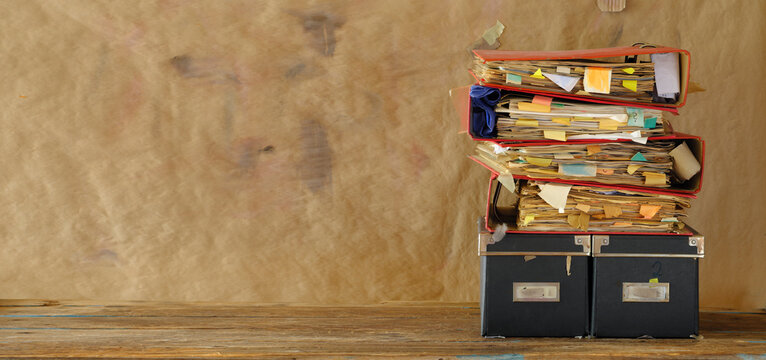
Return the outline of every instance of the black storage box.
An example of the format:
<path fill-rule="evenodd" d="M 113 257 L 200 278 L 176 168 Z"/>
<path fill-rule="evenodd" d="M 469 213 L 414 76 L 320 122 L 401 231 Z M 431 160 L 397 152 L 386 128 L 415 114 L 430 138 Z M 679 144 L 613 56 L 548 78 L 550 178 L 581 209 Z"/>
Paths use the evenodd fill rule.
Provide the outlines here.
<path fill-rule="evenodd" d="M 656 338 L 687 338 L 698 334 L 698 260 L 704 256 L 704 238 L 694 231 L 694 235 L 592 235 L 593 283 L 591 335 L 598 337 L 637 337 L 648 336 Z"/>
<path fill-rule="evenodd" d="M 479 222 L 479 254 L 481 258 L 481 324 L 483 336 L 500 336 L 509 337 L 532 336 L 584 336 L 588 334 L 589 316 L 590 235 L 522 233 L 509 233 L 495 243 L 490 232 L 486 232 L 482 218 Z"/>

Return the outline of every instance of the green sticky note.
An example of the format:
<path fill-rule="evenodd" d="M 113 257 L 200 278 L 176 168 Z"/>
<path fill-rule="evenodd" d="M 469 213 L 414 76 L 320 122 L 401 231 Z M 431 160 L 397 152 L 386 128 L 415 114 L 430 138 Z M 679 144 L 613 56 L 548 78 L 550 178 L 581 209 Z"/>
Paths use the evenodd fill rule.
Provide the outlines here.
<path fill-rule="evenodd" d="M 631 159 L 631 161 L 642 161 L 646 162 L 648 160 L 639 152 L 637 152 Z"/>
<path fill-rule="evenodd" d="M 571 176 L 588 176 L 592 177 L 596 176 L 597 169 L 596 165 L 588 164 L 559 164 L 559 168 L 558 173 Z"/>
<path fill-rule="evenodd" d="M 652 117 L 650 118 L 645 118 L 644 121 L 644 128 L 651 129 L 655 128 L 656 126 L 657 119 L 656 117 Z"/>
<path fill-rule="evenodd" d="M 519 84 L 521 84 L 521 76 L 509 73 L 507 73 L 506 76 L 506 83 Z"/>
<path fill-rule="evenodd" d="M 639 108 L 633 108 L 629 107 L 626 109 L 628 116 L 628 126 L 644 127 L 644 117 L 643 110 Z"/>

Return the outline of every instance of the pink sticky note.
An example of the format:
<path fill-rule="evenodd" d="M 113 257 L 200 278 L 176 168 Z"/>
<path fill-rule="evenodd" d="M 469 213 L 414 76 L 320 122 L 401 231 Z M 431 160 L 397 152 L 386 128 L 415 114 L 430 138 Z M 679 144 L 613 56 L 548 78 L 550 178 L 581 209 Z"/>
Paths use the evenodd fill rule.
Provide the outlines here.
<path fill-rule="evenodd" d="M 532 101 L 532 103 L 548 106 L 550 106 L 552 102 L 553 98 L 545 96 L 537 95 L 535 95 Z"/>

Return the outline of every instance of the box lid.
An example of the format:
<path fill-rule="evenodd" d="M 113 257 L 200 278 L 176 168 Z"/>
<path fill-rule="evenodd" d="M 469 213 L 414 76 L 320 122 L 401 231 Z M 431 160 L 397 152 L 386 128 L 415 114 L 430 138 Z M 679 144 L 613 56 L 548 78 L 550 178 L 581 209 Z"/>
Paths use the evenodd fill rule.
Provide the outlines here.
<path fill-rule="evenodd" d="M 597 234 L 593 235 L 592 251 L 593 257 L 683 257 L 700 258 L 704 257 L 704 237 L 691 227 L 688 228 L 692 235 L 655 234 L 657 235 L 635 235 Z"/>
<path fill-rule="evenodd" d="M 508 233 L 497 236 L 498 240 L 493 236 L 494 234 L 487 231 L 484 222 L 484 218 L 480 217 L 478 221 L 479 233 L 479 256 L 496 255 L 548 256 L 590 256 L 591 240 L 590 235 L 558 233 L 540 233 L 526 232 Z"/>

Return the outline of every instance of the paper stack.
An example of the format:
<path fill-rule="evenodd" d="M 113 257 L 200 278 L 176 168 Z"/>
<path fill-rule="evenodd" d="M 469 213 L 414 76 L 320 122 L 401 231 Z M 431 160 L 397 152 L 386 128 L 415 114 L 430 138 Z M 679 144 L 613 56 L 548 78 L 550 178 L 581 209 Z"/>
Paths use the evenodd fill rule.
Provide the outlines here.
<path fill-rule="evenodd" d="M 568 61 L 496 61 L 484 62 L 477 58 L 474 64 L 474 72 L 480 76 L 488 83 L 495 84 L 515 84 L 530 89 L 542 89 L 555 91 L 564 90 L 568 92 L 580 93 L 584 95 L 591 93 L 598 94 L 608 94 L 601 97 L 610 98 L 628 98 L 636 101 L 650 103 L 652 99 L 651 92 L 655 85 L 654 69 L 651 63 L 647 64 L 624 63 L 620 62 Z"/>
<path fill-rule="evenodd" d="M 537 97 L 509 94 L 501 99 L 495 110 L 497 117 L 497 139 L 510 140 L 538 140 L 547 139 L 563 141 L 597 138 L 606 139 L 640 139 L 650 137 L 662 136 L 672 132 L 672 128 L 663 119 L 662 111 L 653 109 L 640 109 L 628 114 L 624 106 L 595 105 L 582 102 L 559 100 L 547 102 L 550 97 Z"/>
<path fill-rule="evenodd" d="M 676 230 L 682 230 L 684 226 L 681 220 L 686 217 L 686 210 L 690 205 L 691 199 L 671 194 L 655 194 L 623 189 L 619 190 L 589 186 L 560 184 L 535 181 L 529 181 L 521 186 L 518 208 L 518 229 L 540 231 L 570 231 L 574 229 L 586 231 L 620 231 L 624 230 L 654 232 L 672 232 Z M 563 212 L 553 208 L 552 203 L 561 208 Z M 562 199 L 562 204 L 556 204 L 557 199 Z"/>
<path fill-rule="evenodd" d="M 511 90 L 517 89 L 524 92 L 546 94 L 571 94 L 575 97 L 605 100 L 612 102 L 634 103 L 647 105 L 654 104 L 675 108 L 683 105 L 686 95 L 686 86 L 688 81 L 689 53 L 685 50 L 642 44 L 636 46 L 604 49 L 564 51 L 542 51 L 538 52 L 514 51 L 474 50 L 475 58 L 472 70 L 480 85 L 505 88 Z"/>
<path fill-rule="evenodd" d="M 674 112 L 676 103 L 685 97 L 680 79 L 688 77 L 688 68 L 679 64 L 679 52 L 651 53 L 645 61 L 622 59 L 616 61 L 604 56 L 586 58 L 540 59 L 523 52 L 478 51 L 473 70 L 483 85 L 473 85 L 470 92 L 469 132 L 477 142 L 472 158 L 490 170 L 501 182 L 489 200 L 487 226 L 506 223 L 512 231 L 575 232 L 656 232 L 678 233 L 683 231 L 686 212 L 700 187 L 704 144 L 698 137 L 674 132 L 663 110 Z M 502 187 L 513 192 L 512 203 L 496 204 Z M 608 103 L 595 99 L 594 94 L 614 100 Z M 573 80 L 565 87 L 562 82 L 565 76 Z M 551 93 L 574 93 L 563 98 Z M 666 81 L 674 81 L 676 86 L 668 86 Z M 552 92 L 543 95 L 536 90 Z"/>
<path fill-rule="evenodd" d="M 477 85 L 453 93 L 466 130 L 476 142 L 471 158 L 491 172 L 485 218 L 479 222 L 479 254 L 481 259 L 481 296 L 482 336 L 517 336 L 688 337 L 698 334 L 698 260 L 704 256 L 704 237 L 685 224 L 691 203 L 700 189 L 703 171 L 704 143 L 699 137 L 675 132 L 668 119 L 685 101 L 690 56 L 685 50 L 640 45 L 631 47 L 605 49 L 535 52 L 477 50 L 473 70 Z"/>

